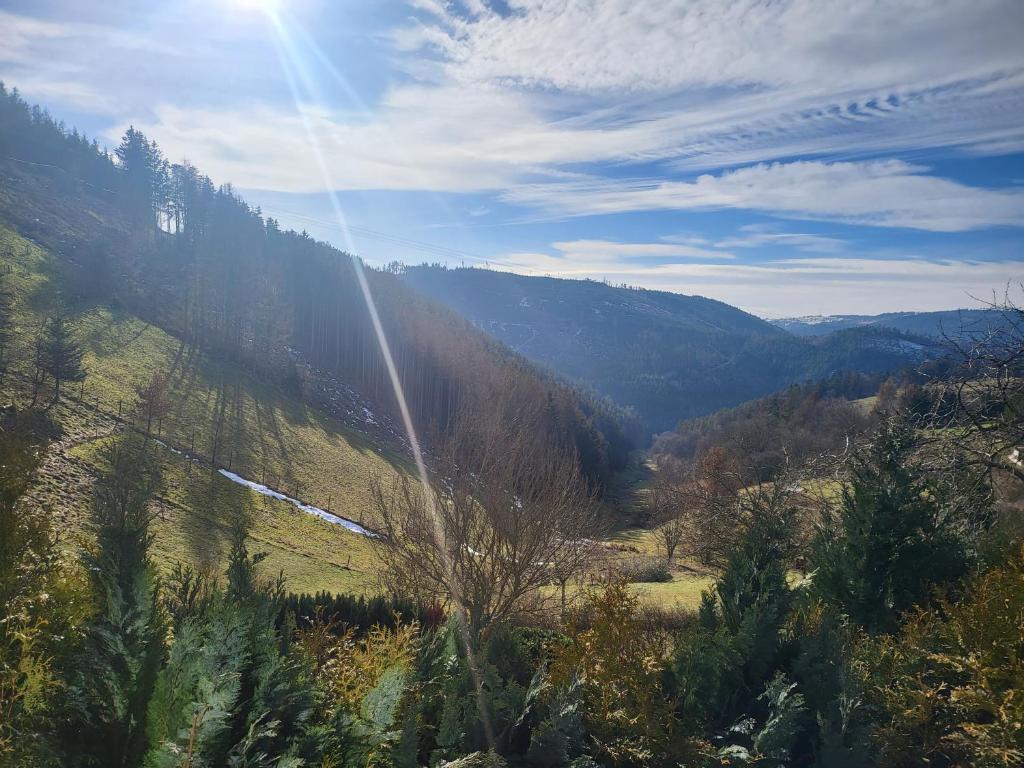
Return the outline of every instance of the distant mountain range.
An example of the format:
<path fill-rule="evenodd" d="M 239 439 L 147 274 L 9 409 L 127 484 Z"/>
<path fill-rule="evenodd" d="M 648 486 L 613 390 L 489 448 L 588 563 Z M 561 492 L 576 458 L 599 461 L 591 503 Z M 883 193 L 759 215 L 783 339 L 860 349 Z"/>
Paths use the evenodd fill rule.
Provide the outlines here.
<path fill-rule="evenodd" d="M 933 335 L 913 335 L 871 323 L 812 338 L 810 334 L 799 335 L 722 302 L 698 296 L 608 286 L 601 282 L 525 276 L 483 269 L 422 266 L 405 268 L 403 279 L 421 293 L 458 311 L 480 328 L 527 357 L 636 410 L 649 432 L 671 429 L 682 419 L 699 416 L 773 392 L 794 383 L 820 379 L 842 371 L 885 371 L 913 365 L 939 351 Z"/>
<path fill-rule="evenodd" d="M 777 327 L 799 336 L 819 336 L 850 328 L 881 327 L 891 328 L 913 334 L 935 338 L 982 332 L 1002 323 L 1003 318 L 999 312 L 991 309 L 962 309 L 955 310 L 928 312 L 895 312 L 876 315 L 822 315 L 777 319 L 770 322 Z"/>

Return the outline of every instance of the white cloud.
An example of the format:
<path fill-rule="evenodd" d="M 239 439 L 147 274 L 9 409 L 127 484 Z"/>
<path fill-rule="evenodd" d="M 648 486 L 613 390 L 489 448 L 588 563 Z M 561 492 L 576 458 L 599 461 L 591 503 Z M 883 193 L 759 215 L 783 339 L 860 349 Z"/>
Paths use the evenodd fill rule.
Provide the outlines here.
<path fill-rule="evenodd" d="M 647 265 L 676 263 L 680 260 L 728 260 L 736 258 L 732 253 L 722 250 L 714 250 L 678 243 L 663 242 L 659 243 L 628 243 L 604 240 L 581 240 L 553 242 L 551 247 L 560 253 L 556 255 L 535 254 L 530 266 L 532 270 L 541 272 L 549 270 L 560 271 L 577 269 L 582 263 L 592 272 L 602 265 L 613 272 L 622 269 L 635 269 L 640 266 Z"/>
<path fill-rule="evenodd" d="M 746 225 L 741 227 L 738 234 L 721 240 L 714 244 L 719 248 L 744 248 L 779 247 L 814 253 L 840 253 L 846 251 L 847 242 L 838 238 L 805 233 L 784 232 L 767 225 Z"/>
<path fill-rule="evenodd" d="M 403 30 L 402 67 L 378 102 L 365 111 L 344 111 L 322 103 L 308 107 L 310 123 L 338 189 L 500 192 L 506 200 L 560 216 L 650 210 L 748 209 L 788 217 L 950 232 L 1022 223 L 1021 192 L 970 187 L 898 161 L 857 161 L 857 154 L 958 145 L 973 152 L 1006 152 L 1024 146 L 1024 58 L 1018 40 L 1024 5 L 1016 0 L 908 0 L 883 4 L 870 0 L 760 0 L 670 2 L 650 0 L 512 0 L 502 14 L 479 2 L 415 1 L 420 26 Z M 218 180 L 243 187 L 293 192 L 322 191 L 317 163 L 293 106 L 265 101 L 270 71 L 277 67 L 267 39 L 247 37 L 253 26 L 227 23 L 205 36 L 225 14 L 191 0 L 131 32 L 96 24 L 56 23 L 0 12 L 0 73 L 14 72 L 31 93 L 118 112 L 110 141 L 131 121 L 156 138 L 174 161 L 186 156 Z M 188 83 L 196 66 L 220 89 L 217 104 L 190 91 L 173 103 L 153 104 L 155 74 Z M 783 233 L 748 233 L 729 247 L 777 244 L 821 252 L 838 245 Z M 592 175 L 639 163 L 656 178 L 625 181 Z M 839 154 L 845 161 L 759 163 L 769 158 Z M 240 89 L 225 91 L 218 74 L 238 54 L 231 79 Z M 205 26 L 199 44 L 187 32 L 194 17 Z M 101 40 L 110 40 L 118 55 L 97 56 Z M 709 167 L 719 172 L 690 180 L 685 176 Z M 438 53 L 432 66 L 423 64 L 427 47 Z"/>
<path fill-rule="evenodd" d="M 525 94 L 485 88 L 408 86 L 390 91 L 372 112 L 339 111 L 320 106 L 304 106 L 312 131 L 330 167 L 333 181 L 339 189 L 376 189 L 468 192 L 503 189 L 529 178 L 558 178 L 567 176 L 561 167 L 594 162 L 618 162 L 636 155 L 639 148 L 655 146 L 657 130 L 643 126 L 616 128 L 589 127 L 576 121 L 547 122 Z M 233 181 L 237 186 L 293 192 L 322 191 L 315 160 L 299 115 L 294 107 L 272 107 L 256 102 L 223 109 L 158 105 L 152 115 L 123 120 L 108 133 L 112 140 L 131 122 L 158 140 L 173 159 L 186 155 L 216 178 Z"/>
<path fill-rule="evenodd" d="M 1021 123 L 1021 77 L 1024 67 L 1018 32 L 1024 25 L 1024 5 L 1014 0 L 967 0 L 880 2 L 873 0 L 756 0 L 668 2 L 664 0 L 512 0 L 508 11 L 459 16 L 453 3 L 434 10 L 432 22 L 406 33 L 405 45 L 418 43 L 439 53 L 450 79 L 466 84 L 580 94 L 595 101 L 595 114 L 625 123 L 652 123 L 673 136 L 661 136 L 662 147 L 637 147 L 637 151 L 677 156 L 689 167 L 714 167 L 817 152 L 860 152 L 919 146 L 963 145 L 995 153 L 1024 139 Z"/>
<path fill-rule="evenodd" d="M 760 164 L 715 175 L 705 174 L 692 181 L 574 181 L 521 185 L 506 192 L 506 201 L 570 215 L 588 215 L 650 210 L 703 210 L 732 208 L 763 211 L 786 217 L 837 221 L 874 226 L 900 227 L 943 232 L 963 231 L 993 226 L 1024 226 L 1024 190 L 1013 188 L 1005 190 L 984 189 L 925 174 L 926 168 L 894 160 L 882 161 L 844 162 L 799 161 L 791 163 Z"/>
<path fill-rule="evenodd" d="M 718 299 L 765 317 L 853 313 L 879 313 L 889 311 L 923 311 L 978 306 L 978 299 L 991 298 L 1019 281 L 1020 263 L 1011 261 L 981 262 L 961 260 L 932 261 L 913 256 L 892 259 L 819 257 L 786 259 L 760 264 L 717 263 L 679 263 L 640 265 L 601 258 L 588 259 L 578 252 L 571 258 L 554 257 L 545 253 L 512 253 L 502 258 L 502 269 L 529 274 L 543 274 L 567 278 L 590 278 Z"/>
<path fill-rule="evenodd" d="M 789 0 L 767 3 L 757 0 L 691 0 L 685 3 L 645 0 L 511 0 L 508 13 L 492 11 L 461 17 L 450 4 L 432 9 L 439 22 L 431 28 L 430 41 L 441 49 L 454 76 L 465 81 L 512 82 L 560 89 L 632 91 L 744 85 L 782 87 L 805 86 L 826 91 L 926 87 L 1020 70 L 1019 31 L 1024 21 L 1024 8 L 1013 0 L 985 0 L 930 2 L 919 0 L 883 3 L 872 0 Z"/>

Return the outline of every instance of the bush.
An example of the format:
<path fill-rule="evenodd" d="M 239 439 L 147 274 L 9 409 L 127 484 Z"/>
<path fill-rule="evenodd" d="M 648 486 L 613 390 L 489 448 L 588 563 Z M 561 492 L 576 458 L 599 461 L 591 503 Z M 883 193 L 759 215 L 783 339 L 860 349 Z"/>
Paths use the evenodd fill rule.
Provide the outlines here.
<path fill-rule="evenodd" d="M 662 583 L 671 581 L 673 577 L 670 571 L 668 562 L 665 558 L 653 557 L 633 558 L 623 563 L 621 567 L 622 576 L 629 582 L 642 583 Z"/>

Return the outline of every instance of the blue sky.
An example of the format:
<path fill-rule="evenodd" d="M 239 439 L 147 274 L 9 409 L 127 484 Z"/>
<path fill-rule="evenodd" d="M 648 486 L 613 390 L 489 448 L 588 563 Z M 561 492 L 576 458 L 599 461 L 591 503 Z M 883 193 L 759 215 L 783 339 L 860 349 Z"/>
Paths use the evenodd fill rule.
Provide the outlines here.
<path fill-rule="evenodd" d="M 74 0 L 0 0 L 0 79 L 111 146 L 130 123 L 157 140 L 173 162 L 187 157 L 219 183 L 228 181 L 281 222 L 353 250 L 372 263 L 437 261 L 632 284 L 718 298 L 764 316 L 940 309 L 967 306 L 1024 279 L 1024 4 L 1018 0 L 817 0 L 652 2 L 648 0 L 402 0 L 179 0 L 85 3 Z"/>

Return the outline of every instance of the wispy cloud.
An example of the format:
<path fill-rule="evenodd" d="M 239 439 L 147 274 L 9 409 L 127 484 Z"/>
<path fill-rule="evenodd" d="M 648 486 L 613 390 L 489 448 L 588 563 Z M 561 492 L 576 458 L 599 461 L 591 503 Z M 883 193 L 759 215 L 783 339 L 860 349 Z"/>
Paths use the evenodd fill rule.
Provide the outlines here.
<path fill-rule="evenodd" d="M 1012 0 L 877 3 L 872 0 L 785 0 L 781 2 L 698 0 L 682 3 L 641 0 L 585 1 L 516 0 L 508 12 L 490 11 L 462 17 L 453 3 L 434 8 L 432 22 L 410 31 L 410 38 L 440 53 L 449 77 L 461 83 L 577 92 L 610 109 L 603 116 L 657 122 L 675 127 L 677 144 L 671 148 L 690 167 L 709 167 L 831 151 L 871 151 L 913 146 L 972 145 L 977 151 L 995 151 L 1024 136 L 1019 120 L 1022 62 L 1017 31 L 1024 25 L 1024 6 Z"/>
<path fill-rule="evenodd" d="M 703 210 L 731 208 L 769 212 L 783 217 L 836 221 L 873 226 L 900 227 L 941 232 L 955 232 L 994 226 L 1024 226 L 1024 190 L 1013 188 L 998 190 L 974 187 L 926 174 L 928 169 L 896 160 L 848 162 L 799 161 L 790 163 L 761 164 L 713 175 L 705 174 L 692 181 L 627 181 L 602 179 L 521 185 L 504 194 L 505 201 L 571 215 L 588 215 L 657 210 Z"/>
<path fill-rule="evenodd" d="M 813 234 L 781 231 L 776 227 L 760 224 L 742 226 L 736 235 L 722 239 L 714 244 L 719 248 L 750 248 L 775 247 L 813 253 L 841 253 L 847 250 L 847 241 L 838 238 Z"/>

